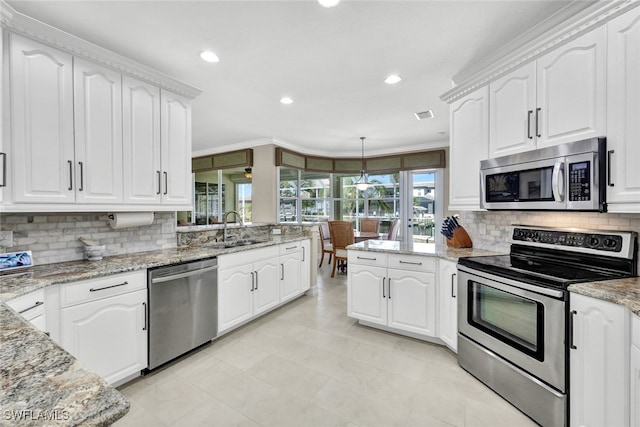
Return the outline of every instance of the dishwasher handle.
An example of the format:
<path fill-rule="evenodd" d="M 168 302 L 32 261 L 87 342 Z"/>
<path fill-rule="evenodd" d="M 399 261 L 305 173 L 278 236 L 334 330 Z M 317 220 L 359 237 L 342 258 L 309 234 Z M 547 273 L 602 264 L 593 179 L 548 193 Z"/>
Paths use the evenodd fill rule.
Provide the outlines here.
<path fill-rule="evenodd" d="M 202 273 L 218 269 L 218 265 L 208 267 L 194 270 L 188 272 L 165 276 L 163 277 L 153 278 L 151 281 L 152 284 L 161 283 L 183 278 L 185 278 L 201 274 Z"/>

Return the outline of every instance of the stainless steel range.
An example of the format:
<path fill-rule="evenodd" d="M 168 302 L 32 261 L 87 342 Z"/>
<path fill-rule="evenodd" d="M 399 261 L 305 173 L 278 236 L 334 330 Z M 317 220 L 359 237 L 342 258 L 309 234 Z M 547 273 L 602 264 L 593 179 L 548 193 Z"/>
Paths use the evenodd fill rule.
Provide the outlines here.
<path fill-rule="evenodd" d="M 637 235 L 633 232 L 575 230 L 516 225 L 511 227 L 511 249 L 509 255 L 460 258 L 458 265 L 458 361 L 460 366 L 475 376 L 542 426 L 568 426 L 568 396 L 569 392 L 568 345 L 570 341 L 568 285 L 576 283 L 596 281 L 633 276 L 637 273 Z"/>

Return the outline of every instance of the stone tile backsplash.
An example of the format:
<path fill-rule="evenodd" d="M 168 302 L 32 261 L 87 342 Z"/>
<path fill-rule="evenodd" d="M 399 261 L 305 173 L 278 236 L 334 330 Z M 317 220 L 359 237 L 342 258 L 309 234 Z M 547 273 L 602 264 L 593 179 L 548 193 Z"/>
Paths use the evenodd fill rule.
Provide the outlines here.
<path fill-rule="evenodd" d="M 474 247 L 502 252 L 509 252 L 509 229 L 512 224 L 534 225 L 541 226 L 606 230 L 636 231 L 640 234 L 640 214 L 622 214 L 587 212 L 549 212 L 527 211 L 485 211 L 483 212 L 460 212 L 460 221 L 472 239 Z"/>
<path fill-rule="evenodd" d="M 6 214 L 0 215 L 0 229 L 13 232 L 14 246 L 5 248 L 0 247 L 0 252 L 13 252 L 31 249 L 36 264 L 45 264 L 84 259 L 84 246 L 77 238 L 84 237 L 92 240 L 101 245 L 106 245 L 105 256 L 117 255 L 171 248 L 176 248 L 176 220 L 174 212 L 157 212 L 153 223 L 147 226 L 129 228 L 114 230 L 109 225 L 107 213 L 50 213 Z"/>

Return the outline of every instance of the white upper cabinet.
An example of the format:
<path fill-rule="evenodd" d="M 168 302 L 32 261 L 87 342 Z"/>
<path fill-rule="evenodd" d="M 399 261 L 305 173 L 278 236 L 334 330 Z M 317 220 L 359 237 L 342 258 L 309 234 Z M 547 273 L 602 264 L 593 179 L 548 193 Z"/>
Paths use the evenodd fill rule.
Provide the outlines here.
<path fill-rule="evenodd" d="M 162 90 L 161 95 L 161 188 L 163 204 L 176 205 L 183 205 L 190 209 L 192 196 L 191 159 L 191 109 L 190 102 L 187 98 Z"/>
<path fill-rule="evenodd" d="M 605 135 L 606 103 L 606 28 L 602 26 L 537 59 L 537 116 L 536 120 L 537 136 L 537 147 L 545 147 L 578 140 Z"/>
<path fill-rule="evenodd" d="M 161 143 L 160 136 L 160 89 L 156 87 L 127 76 L 123 76 L 123 109 L 124 191 L 124 203 L 139 204 L 155 204 L 161 202 L 161 179 L 160 152 Z"/>
<path fill-rule="evenodd" d="M 16 202 L 39 203 L 75 203 L 75 186 L 74 173 L 75 169 L 73 115 L 73 60 L 72 56 L 37 42 L 11 34 L 10 39 L 10 132 L 12 164 L 13 197 Z"/>
<path fill-rule="evenodd" d="M 488 158 L 489 144 L 489 88 L 485 86 L 471 93 L 451 104 L 450 109 L 450 159 L 449 163 L 450 173 L 450 191 L 449 210 L 478 210 L 480 203 L 479 178 L 479 170 L 480 160 Z"/>
<path fill-rule="evenodd" d="M 122 78 L 120 73 L 83 60 L 74 58 L 74 106 L 75 128 L 75 147 L 77 203 L 121 203 L 123 199 L 122 138 Z"/>
<path fill-rule="evenodd" d="M 608 23 L 608 68 L 607 101 L 608 110 L 607 119 L 607 144 L 609 165 L 607 194 L 608 210 L 612 212 L 640 212 L 640 169 L 637 164 L 640 157 L 640 85 L 640 10 L 634 9 Z"/>
<path fill-rule="evenodd" d="M 536 148 L 535 120 L 536 116 L 536 64 L 532 62 L 491 83 L 489 87 L 490 103 L 490 140 L 489 157 L 496 157 L 531 150 Z"/>

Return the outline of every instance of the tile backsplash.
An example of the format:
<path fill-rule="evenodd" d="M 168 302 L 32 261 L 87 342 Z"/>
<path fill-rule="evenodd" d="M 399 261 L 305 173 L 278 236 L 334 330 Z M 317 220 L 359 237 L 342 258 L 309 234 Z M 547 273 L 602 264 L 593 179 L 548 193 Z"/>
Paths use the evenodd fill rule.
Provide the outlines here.
<path fill-rule="evenodd" d="M 115 230 L 110 227 L 107 213 L 56 213 L 4 214 L 0 216 L 0 230 L 13 231 L 14 247 L 0 248 L 0 252 L 13 252 L 31 249 L 36 264 L 46 264 L 84 259 L 84 246 L 77 238 L 84 237 L 106 246 L 105 256 L 125 254 L 176 247 L 176 220 L 174 212 L 156 212 L 152 225 Z"/>
<path fill-rule="evenodd" d="M 621 214 L 589 212 L 549 212 L 527 211 L 484 211 L 480 212 L 460 212 L 460 223 L 465 227 L 473 242 L 474 247 L 507 253 L 509 249 L 509 232 L 511 224 L 535 225 L 539 226 L 580 228 L 586 229 L 635 231 L 640 233 L 640 214 Z"/>

